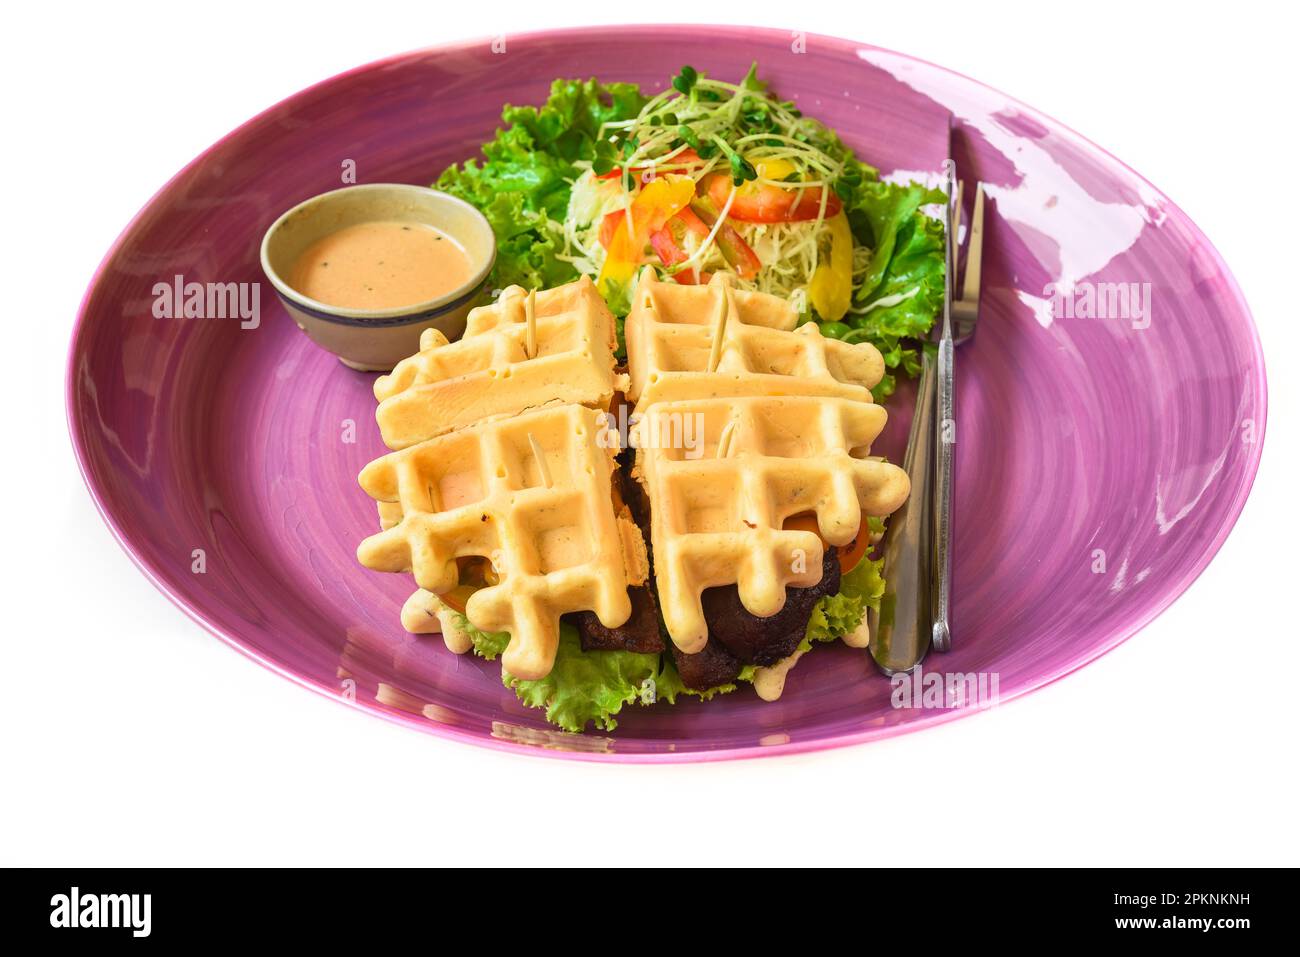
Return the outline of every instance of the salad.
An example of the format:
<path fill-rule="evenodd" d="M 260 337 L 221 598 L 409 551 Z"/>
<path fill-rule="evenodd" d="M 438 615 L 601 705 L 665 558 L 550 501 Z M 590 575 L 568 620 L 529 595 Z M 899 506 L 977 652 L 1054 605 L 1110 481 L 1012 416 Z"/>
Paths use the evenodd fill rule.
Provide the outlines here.
<path fill-rule="evenodd" d="M 499 241 L 493 287 L 549 288 L 586 275 L 592 277 L 616 317 L 627 315 L 631 284 L 646 265 L 679 284 L 702 283 L 719 270 L 733 274 L 736 286 L 778 295 L 793 302 L 803 321 L 817 321 L 823 334 L 851 342 L 870 341 L 885 357 L 887 373 L 875 391 L 878 400 L 893 392 L 897 374 L 917 374 L 920 343 L 933 324 L 944 296 L 944 228 L 925 208 L 945 201 L 941 191 L 915 183 L 889 183 L 844 145 L 834 131 L 770 92 L 753 67 L 738 84 L 715 80 L 685 65 L 663 92 L 647 97 L 635 84 L 556 79 L 544 106 L 505 106 L 497 135 L 482 147 L 483 157 L 446 168 L 434 185 L 473 204 L 486 215 Z"/>

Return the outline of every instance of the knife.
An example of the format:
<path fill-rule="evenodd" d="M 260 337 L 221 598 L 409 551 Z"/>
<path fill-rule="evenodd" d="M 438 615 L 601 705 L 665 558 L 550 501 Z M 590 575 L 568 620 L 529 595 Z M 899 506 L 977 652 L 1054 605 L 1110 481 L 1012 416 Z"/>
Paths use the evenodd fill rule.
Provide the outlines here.
<path fill-rule="evenodd" d="M 946 652 L 951 646 L 949 620 L 951 559 L 950 549 L 953 424 L 953 346 L 951 320 L 955 260 L 954 209 L 957 202 L 955 163 L 950 159 L 944 163 L 948 201 L 945 205 L 945 291 L 943 319 L 935 349 L 924 348 L 914 411 L 903 466 L 912 484 L 908 502 L 890 517 L 882 549 L 886 585 L 878 610 L 869 614 L 871 656 L 879 668 L 888 675 L 909 671 L 921 662 L 931 647 Z"/>

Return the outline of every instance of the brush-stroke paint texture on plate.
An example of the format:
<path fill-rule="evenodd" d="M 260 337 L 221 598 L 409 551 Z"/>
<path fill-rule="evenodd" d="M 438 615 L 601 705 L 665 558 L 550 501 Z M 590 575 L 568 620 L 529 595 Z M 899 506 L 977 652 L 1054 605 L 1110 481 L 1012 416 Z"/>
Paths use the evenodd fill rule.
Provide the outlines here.
<path fill-rule="evenodd" d="M 1131 636 L 1187 587 L 1219 548 L 1245 501 L 1262 449 L 1266 399 L 1262 356 L 1246 304 L 1214 247 L 1167 198 L 1111 156 L 1045 116 L 960 75 L 878 48 L 814 35 L 794 54 L 788 32 L 738 28 L 632 27 L 511 36 L 502 55 L 485 40 L 402 55 L 343 74 L 286 100 L 236 130 L 175 176 L 134 220 L 109 252 L 87 292 L 71 347 L 66 395 L 72 437 L 86 481 L 106 520 L 141 569 L 196 620 L 253 658 L 306 686 L 417 728 L 475 743 L 587 758 L 681 760 L 789 752 L 870 740 L 968 714 L 971 709 L 899 709 L 864 654 L 841 646 L 820 648 L 794 669 L 780 703 L 762 704 L 748 688 L 705 704 L 626 709 L 614 734 L 559 735 L 500 684 L 499 664 L 448 654 L 438 637 L 408 636 L 397 623 L 410 578 L 369 572 L 354 561 L 355 544 L 377 524 L 374 506 L 355 483 L 361 466 L 383 451 L 373 419 L 372 377 L 347 370 L 299 334 L 258 272 L 258 240 L 277 215 L 310 195 L 339 186 L 342 163 L 355 160 L 359 181 L 429 183 L 446 164 L 472 156 L 495 131 L 503 103 L 540 103 L 554 77 L 580 75 L 638 82 L 654 92 L 686 62 L 721 78 L 739 78 L 755 59 L 776 90 L 828 124 L 886 175 L 932 170 L 946 148 L 946 114 L 956 118 L 956 159 L 964 179 L 985 181 L 990 196 L 980 333 L 959 355 L 955 555 L 955 651 L 926 662 L 947 672 L 996 674 L 1002 702 L 1065 675 Z M 155 319 L 153 286 L 178 275 L 192 282 L 261 282 L 261 324 L 249 330 L 233 319 Z M 1049 296 L 1053 286 L 1099 292 L 1115 313 L 1117 284 L 1136 284 L 1136 318 L 1070 318 Z M 902 391 L 882 451 L 898 456 L 911 405 Z M 195 549 L 203 549 L 206 571 L 194 573 Z"/>

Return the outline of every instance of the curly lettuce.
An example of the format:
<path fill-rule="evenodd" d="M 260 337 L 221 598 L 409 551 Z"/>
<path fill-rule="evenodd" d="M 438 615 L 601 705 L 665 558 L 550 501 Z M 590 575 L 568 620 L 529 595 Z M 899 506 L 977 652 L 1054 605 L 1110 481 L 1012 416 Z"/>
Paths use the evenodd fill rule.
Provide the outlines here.
<path fill-rule="evenodd" d="M 483 158 L 449 166 L 433 186 L 465 200 L 484 212 L 497 238 L 498 249 L 491 284 L 498 289 L 515 283 L 526 288 L 547 288 L 578 279 L 578 271 L 564 257 L 564 222 L 572 181 L 582 172 L 573 162 L 593 158 L 601 124 L 637 116 L 646 101 L 635 84 L 619 83 L 602 84 L 594 80 L 559 79 L 553 82 L 548 100 L 540 107 L 507 105 L 501 112 L 504 125 L 482 149 Z"/>
<path fill-rule="evenodd" d="M 675 704 L 681 695 L 694 696 L 706 701 L 735 690 L 740 682 L 752 682 L 756 668 L 747 665 L 734 682 L 703 690 L 686 688 L 669 653 L 637 653 L 622 651 L 583 651 L 577 629 L 563 621 L 553 670 L 543 679 L 522 680 L 502 670 L 502 682 L 527 706 L 544 710 L 547 720 L 569 732 L 581 732 L 590 724 L 599 730 L 612 731 L 618 726 L 616 716 L 629 704 L 652 705 L 660 701 Z M 853 570 L 842 577 L 839 593 L 821 598 L 815 605 L 801 649 L 807 652 L 813 641 L 831 641 L 857 628 L 868 608 L 877 608 L 885 586 L 880 574 L 882 562 L 864 557 Z M 469 636 L 475 653 L 486 660 L 496 660 L 505 650 L 510 640 L 509 632 L 484 632 L 472 625 L 464 615 L 457 615 L 454 622 Z"/>
<path fill-rule="evenodd" d="M 661 655 L 656 653 L 644 654 L 622 651 L 582 652 L 578 630 L 563 622 L 560 629 L 559 647 L 553 668 L 546 677 L 536 680 L 521 680 L 503 670 L 503 681 L 523 703 L 532 707 L 544 709 L 548 720 L 570 731 L 581 731 L 590 720 L 600 730 L 613 730 L 617 725 L 615 717 L 623 706 L 639 699 L 646 681 L 657 674 Z"/>
<path fill-rule="evenodd" d="M 612 731 L 617 727 L 616 717 L 626 704 L 652 705 L 661 700 L 674 705 L 680 695 L 691 695 L 705 700 L 735 690 L 735 683 L 701 691 L 685 687 L 669 653 L 637 653 L 622 651 L 583 651 L 576 628 L 563 621 L 554 666 L 546 678 L 524 681 L 503 670 L 502 681 L 525 705 L 544 710 L 548 721 L 570 732 L 582 732 L 589 723 L 599 730 Z M 475 654 L 492 661 L 503 653 L 511 638 L 508 632 L 483 632 L 472 625 L 464 615 L 457 615 L 456 624 L 470 637 Z M 752 668 L 741 674 L 740 680 L 752 680 Z"/>
<path fill-rule="evenodd" d="M 580 732 L 590 723 L 598 729 L 610 731 L 617 727 L 616 716 L 626 704 L 638 701 L 654 702 L 656 690 L 661 681 L 666 688 L 675 689 L 672 679 L 661 678 L 661 654 L 618 651 L 583 652 L 576 628 L 562 621 L 554 667 L 545 678 L 534 680 L 519 679 L 503 669 L 502 681 L 526 705 L 544 710 L 548 721 L 572 732 Z M 482 632 L 461 615 L 455 621 L 469 635 L 475 654 L 492 661 L 503 653 L 510 640 L 509 632 Z"/>
<path fill-rule="evenodd" d="M 883 560 L 864 555 L 853 569 L 842 576 L 839 593 L 822 597 L 814 607 L 801 648 L 804 652 L 812 648 L 812 641 L 830 641 L 850 633 L 860 625 L 868 609 L 878 610 L 885 588 L 885 582 L 882 576 Z"/>
<path fill-rule="evenodd" d="M 886 375 L 873 391 L 878 402 L 894 392 L 898 372 L 914 377 L 920 370 L 920 355 L 915 342 L 926 338 L 942 307 L 945 291 L 945 229 L 942 222 L 922 212 L 924 206 L 947 202 L 944 192 L 912 182 L 905 185 L 880 181 L 876 170 L 846 153 L 846 170 L 835 184 L 856 242 L 872 250 L 864 275 L 856 278 L 850 311 L 833 332 L 849 342 L 867 341 L 876 346 L 885 360 Z"/>

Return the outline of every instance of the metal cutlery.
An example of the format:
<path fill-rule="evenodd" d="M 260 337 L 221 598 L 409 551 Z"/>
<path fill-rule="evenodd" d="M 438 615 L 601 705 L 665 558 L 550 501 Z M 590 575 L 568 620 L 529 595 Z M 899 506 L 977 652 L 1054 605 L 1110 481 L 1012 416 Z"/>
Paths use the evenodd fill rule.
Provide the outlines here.
<path fill-rule="evenodd" d="M 943 653 L 951 649 L 951 584 L 952 496 L 955 444 L 954 371 L 956 347 L 973 337 L 978 313 L 984 220 L 984 192 L 982 186 L 977 189 L 967 246 L 965 274 L 959 297 L 956 293 L 963 191 L 956 177 L 954 162 L 947 162 L 945 309 L 935 348 L 923 350 L 916 402 L 903 466 L 913 484 L 909 502 L 891 517 L 882 549 L 886 587 L 879 611 L 870 615 L 871 653 L 878 666 L 888 674 L 908 671 L 919 663 L 931 647 Z"/>

